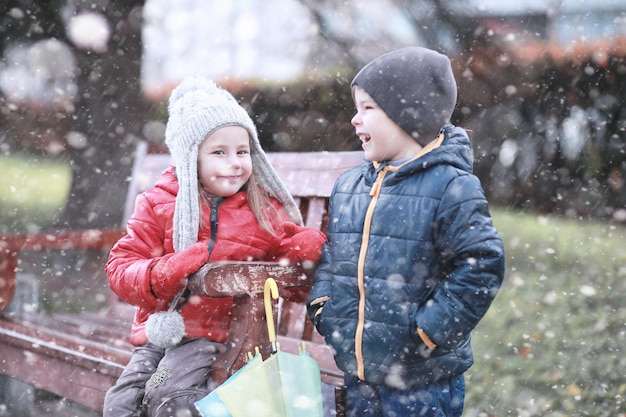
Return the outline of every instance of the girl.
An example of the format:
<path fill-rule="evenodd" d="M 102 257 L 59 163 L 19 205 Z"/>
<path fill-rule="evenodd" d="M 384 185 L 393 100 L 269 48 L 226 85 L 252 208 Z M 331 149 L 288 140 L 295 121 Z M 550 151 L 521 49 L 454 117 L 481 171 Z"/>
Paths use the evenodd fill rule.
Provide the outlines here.
<path fill-rule="evenodd" d="M 193 78 L 183 81 L 172 93 L 169 103 L 169 118 L 166 130 L 166 142 L 175 163 L 164 172 L 153 188 L 138 196 L 134 213 L 127 225 L 127 234 L 112 249 L 106 266 L 110 287 L 123 300 L 137 307 L 130 339 L 136 349 L 117 383 L 106 394 L 103 417 L 197 415 L 193 404 L 215 388 L 210 376 L 210 366 L 222 344 L 226 341 L 230 320 L 231 298 L 190 297 L 185 290 L 187 277 L 208 262 L 227 260 L 253 260 L 301 262 L 317 262 L 325 239 L 321 232 L 300 226 L 301 218 L 295 203 L 269 163 L 259 143 L 256 129 L 248 114 L 229 93 L 204 78 Z M 179 336 L 164 319 L 157 325 L 149 319 L 161 316 L 166 310 L 182 318 Z"/>

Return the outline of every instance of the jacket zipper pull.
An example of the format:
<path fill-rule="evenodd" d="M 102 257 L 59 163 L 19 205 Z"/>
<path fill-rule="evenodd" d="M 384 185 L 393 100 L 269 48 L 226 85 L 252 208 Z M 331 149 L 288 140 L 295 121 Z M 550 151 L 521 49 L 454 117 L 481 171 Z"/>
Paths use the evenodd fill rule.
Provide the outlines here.
<path fill-rule="evenodd" d="M 213 248 L 215 244 L 217 231 L 218 227 L 218 212 L 219 202 L 210 202 L 211 210 L 210 220 L 211 230 L 211 234 L 209 244 L 208 246 L 209 256 L 211 255 Z"/>
<path fill-rule="evenodd" d="M 374 183 L 370 191 L 369 196 L 373 197 L 379 194 L 383 179 L 386 173 L 386 166 L 384 169 L 378 172 L 376 181 Z"/>

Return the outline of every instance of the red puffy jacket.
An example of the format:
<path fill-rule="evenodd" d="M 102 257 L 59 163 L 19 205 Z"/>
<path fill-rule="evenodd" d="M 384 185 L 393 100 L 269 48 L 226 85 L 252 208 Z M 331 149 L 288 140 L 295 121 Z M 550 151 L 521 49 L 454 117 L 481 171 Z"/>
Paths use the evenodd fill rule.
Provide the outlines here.
<path fill-rule="evenodd" d="M 123 300 L 137 307 L 129 341 L 136 346 L 146 344 L 145 323 L 150 314 L 168 309 L 171 300 L 160 299 L 153 293 L 150 283 L 150 271 L 163 255 L 173 253 L 173 220 L 178 184 L 175 174 L 175 169 L 172 165 L 163 174 L 154 186 L 137 197 L 134 214 L 127 223 L 127 235 L 118 241 L 111 251 L 105 268 L 108 276 L 111 289 Z M 223 200 L 218 209 L 218 230 L 208 262 L 225 260 L 262 261 L 274 261 L 287 258 L 291 263 L 305 260 L 318 261 L 325 238 L 321 231 L 303 227 L 287 222 L 276 225 L 277 235 L 273 235 L 260 227 L 247 202 L 247 193 L 241 192 Z M 233 298 L 212 298 L 195 296 L 186 302 L 180 312 L 185 322 L 185 338 L 204 337 L 222 343 L 227 339 Z M 208 220 L 201 220 L 198 242 L 207 242 L 207 252 L 211 229 Z M 210 207 L 203 205 L 202 219 L 210 219 Z"/>

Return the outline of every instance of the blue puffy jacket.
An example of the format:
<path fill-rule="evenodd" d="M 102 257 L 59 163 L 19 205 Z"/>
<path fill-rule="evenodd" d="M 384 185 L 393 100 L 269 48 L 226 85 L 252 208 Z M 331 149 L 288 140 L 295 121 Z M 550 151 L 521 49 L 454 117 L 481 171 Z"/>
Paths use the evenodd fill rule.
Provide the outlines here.
<path fill-rule="evenodd" d="M 479 181 L 472 173 L 472 147 L 464 129 L 446 125 L 438 138 L 414 158 L 399 165 L 365 162 L 341 175 L 335 185 L 331 199 L 327 233 L 328 239 L 308 302 L 309 315 L 334 352 L 338 368 L 369 382 L 405 389 L 465 372 L 473 363 L 469 334 L 486 312 L 502 283 L 504 272 L 504 252 L 502 243 L 492 223 L 486 199 Z"/>

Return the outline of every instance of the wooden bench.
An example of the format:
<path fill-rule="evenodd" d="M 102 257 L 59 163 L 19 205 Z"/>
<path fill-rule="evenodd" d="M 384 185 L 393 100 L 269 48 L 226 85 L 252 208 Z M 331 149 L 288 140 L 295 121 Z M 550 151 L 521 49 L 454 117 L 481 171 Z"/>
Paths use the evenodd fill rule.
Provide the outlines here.
<path fill-rule="evenodd" d="M 101 410 L 105 392 L 116 380 L 133 351 L 128 340 L 134 309 L 111 294 L 107 308 L 102 311 L 77 314 L 54 314 L 48 315 L 6 311 L 16 288 L 16 273 L 21 271 L 20 256 L 23 251 L 33 250 L 44 255 L 51 251 L 92 250 L 107 252 L 124 233 L 124 229 L 0 236 L 0 357 L 0 373 L 16 378 L 39 389 L 45 390 L 94 410 Z M 325 406 L 329 406 L 343 416 L 343 376 L 335 364 L 331 352 L 306 315 L 306 307 L 302 301 L 289 301 L 289 294 L 300 291 L 307 292 L 313 281 L 313 272 L 301 266 L 262 262 L 226 262 L 208 265 L 191 278 L 190 287 L 194 293 L 206 296 L 234 296 L 233 318 L 226 347 L 213 366 L 213 376 L 220 383 L 245 362 L 247 353 L 259 345 L 265 358 L 269 346 L 263 303 L 263 282 L 270 276 L 276 280 L 281 291 L 281 307 L 276 309 L 278 340 L 283 351 L 296 353 L 299 345 L 305 340 L 309 354 L 319 363 L 325 388 Z M 307 226 L 325 230 L 328 198 L 338 174 L 362 162 L 362 152 L 315 152 L 311 153 L 269 153 L 269 158 L 299 205 Z M 145 143 L 138 150 L 127 198 L 125 220 L 132 214 L 135 196 L 152 185 L 171 160 L 169 155 L 147 153 Z"/>

